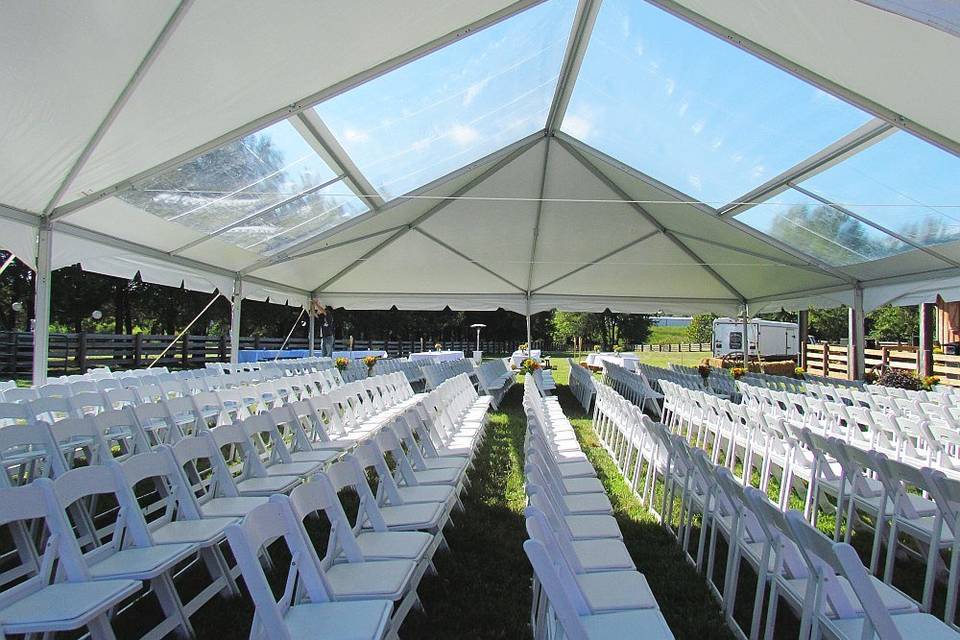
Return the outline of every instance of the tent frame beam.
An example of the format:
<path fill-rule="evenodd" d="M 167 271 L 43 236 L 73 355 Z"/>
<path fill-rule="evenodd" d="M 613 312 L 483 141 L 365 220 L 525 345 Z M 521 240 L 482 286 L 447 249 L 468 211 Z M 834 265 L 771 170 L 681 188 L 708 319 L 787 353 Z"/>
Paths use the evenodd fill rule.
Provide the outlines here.
<path fill-rule="evenodd" d="M 681 202 L 687 203 L 704 214 L 719 220 L 768 245 L 786 253 L 816 268 L 823 274 L 832 276 L 852 285 L 857 282 L 856 278 L 847 273 L 790 246 L 731 217 L 717 215 L 717 211 L 708 205 L 661 182 L 637 170 L 562 132 L 557 132 L 554 137 L 580 152 L 583 158 L 592 158 L 641 181 L 662 194 Z"/>
<path fill-rule="evenodd" d="M 589 42 L 601 4 L 601 0 L 580 0 L 574 19 L 559 77 L 548 115 L 545 128 L 548 133 L 552 133 L 560 128 L 568 106 Z"/>
<path fill-rule="evenodd" d="M 419 227 L 415 227 L 413 230 L 424 236 L 444 248 L 505 283 L 518 291 L 525 294 L 527 291 L 480 262 Z"/>
<path fill-rule="evenodd" d="M 272 266 L 313 254 L 313 246 L 332 236 L 337 235 L 356 225 L 371 219 L 407 202 L 413 196 L 425 195 L 480 167 L 494 162 L 510 154 L 517 149 L 528 147 L 531 143 L 543 138 L 545 133 L 541 130 L 523 138 L 478 160 L 445 175 L 402 196 L 396 197 L 377 210 L 370 210 L 323 232 L 308 236 L 274 255 L 258 261 L 242 269 L 240 273 L 247 274 L 268 266 Z"/>
<path fill-rule="evenodd" d="M 253 120 L 207 142 L 105 188 L 54 208 L 51 213 L 54 217 L 60 217 L 89 206 L 102 199 L 133 188 L 137 184 L 177 167 L 227 143 L 255 132 L 311 108 L 319 103 L 336 96 L 440 49 L 469 35 L 492 26 L 545 0 L 518 0 L 513 3 L 476 21 L 363 71 Z"/>
<path fill-rule="evenodd" d="M 838 98 L 915 135 L 948 152 L 960 156 L 960 142 L 947 137 L 920 124 L 813 71 L 800 65 L 684 6 L 675 0 L 646 0 L 652 4 L 685 21 L 811 84 Z"/>
<path fill-rule="evenodd" d="M 172 254 L 179 254 L 191 248 L 266 215 L 280 208 L 327 187 L 343 179 L 343 175 L 336 175 L 328 180 L 299 192 L 276 203 L 267 206 L 206 234 L 171 251 Z"/>
<path fill-rule="evenodd" d="M 318 294 L 323 293 L 328 286 L 341 278 L 419 225 L 444 209 L 456 200 L 456 198 L 465 194 L 486 180 L 500 169 L 510 163 L 529 149 L 541 138 L 537 136 L 511 152 L 486 168 L 483 172 L 458 189 L 452 194 L 429 209 L 403 228 L 399 230 L 335 274 L 315 289 L 314 293 Z"/>
<path fill-rule="evenodd" d="M 898 130 L 894 127 L 881 119 L 874 119 L 859 128 L 740 197 L 717 210 L 717 216 L 737 215 L 780 193 L 797 181 L 806 179 L 821 172 L 889 136 Z"/>
<path fill-rule="evenodd" d="M 659 235 L 662 231 L 656 230 L 647 233 L 603 255 L 575 268 L 568 272 L 551 280 L 544 284 L 530 291 L 531 294 L 538 292 L 554 284 L 586 269 L 600 263 L 617 254 L 645 241 L 650 238 Z"/>
<path fill-rule="evenodd" d="M 732 245 L 678 231 L 672 232 L 679 237 L 699 242 L 745 255 L 764 260 L 779 266 L 801 269 L 822 275 L 822 270 L 804 263 L 794 262 L 788 262 L 757 252 Z"/>
<path fill-rule="evenodd" d="M 240 346 L 242 302 L 243 299 L 242 290 L 243 279 L 238 275 L 235 277 L 233 291 L 230 299 L 231 307 L 231 320 L 229 336 L 230 338 L 230 364 L 236 366 L 238 362 Z"/>
<path fill-rule="evenodd" d="M 746 299 L 740 292 L 669 230 L 664 227 L 647 209 L 635 202 L 631 202 L 632 198 L 576 149 L 567 143 L 564 138 L 558 138 L 559 142 L 586 169 L 615 193 L 619 197 L 625 201 L 643 218 L 652 225 L 673 244 L 701 267 L 714 279 L 732 294 L 738 301 L 742 302 Z"/>
<path fill-rule="evenodd" d="M 365 202 L 370 210 L 377 210 L 383 207 L 385 202 L 371 182 L 365 176 L 313 108 L 288 119 L 291 124 L 319 154 L 323 160 L 337 172 L 344 175 L 346 183 L 358 198 Z"/>
<path fill-rule="evenodd" d="M 136 89 L 147 72 L 171 38 L 173 34 L 192 5 L 194 0 L 181 0 L 148 50 L 130 78 L 81 152 L 70 168 L 44 209 L 42 214 L 49 216 L 85 165 Z"/>
<path fill-rule="evenodd" d="M 545 142 L 543 164 L 539 189 L 539 198 L 534 223 L 526 287 L 526 291 L 528 295 L 531 293 L 537 254 L 543 207 L 543 200 L 545 193 L 546 180 L 549 158 L 549 151 L 551 139 L 548 135 Z"/>
<path fill-rule="evenodd" d="M 927 246 L 921 244 L 899 233 L 858 214 L 819 195 L 796 184 L 790 183 L 790 187 L 807 196 L 843 214 L 898 240 L 903 243 L 929 255 L 941 261 L 954 267 L 960 268 L 960 263 L 946 256 Z"/>
<path fill-rule="evenodd" d="M 38 229 L 38 240 L 36 256 L 36 268 L 34 281 L 35 293 L 33 339 L 32 382 L 34 386 L 45 384 L 47 380 L 49 357 L 50 311 L 51 307 L 53 226 L 49 218 L 43 217 Z"/>

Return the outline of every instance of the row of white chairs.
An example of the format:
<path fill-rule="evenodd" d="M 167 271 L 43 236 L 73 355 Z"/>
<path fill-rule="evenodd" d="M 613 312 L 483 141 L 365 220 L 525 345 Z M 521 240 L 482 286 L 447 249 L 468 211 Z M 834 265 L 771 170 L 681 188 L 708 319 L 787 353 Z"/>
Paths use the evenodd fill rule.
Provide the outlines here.
<path fill-rule="evenodd" d="M 524 549 L 534 569 L 533 597 L 531 611 L 532 636 L 537 639 L 613 640 L 628 637 L 673 639 L 646 579 L 636 568 L 625 546 L 608 497 L 591 464 L 580 448 L 573 427 L 565 417 L 556 398 L 544 398 L 530 385 L 525 385 L 524 404 L 527 421 L 525 444 L 525 476 L 528 505 L 525 511 L 528 536 Z"/>
<path fill-rule="evenodd" d="M 736 461 L 742 462 L 741 484 L 750 485 L 753 469 L 760 469 L 760 490 L 767 491 L 770 479 L 777 476 L 782 484 L 778 502 L 781 510 L 789 507 L 789 493 L 793 488 L 804 500 L 803 514 L 814 525 L 821 507 L 835 514 L 834 539 L 839 540 L 845 523 L 844 541 L 849 542 L 854 526 L 866 526 L 872 530 L 871 572 L 879 571 L 881 548 L 886 543 L 886 558 L 883 568 L 884 583 L 892 584 L 897 551 L 910 553 L 917 561 L 926 563 L 926 574 L 920 606 L 925 612 L 931 609 L 936 574 L 945 568 L 940 552 L 948 552 L 953 570 L 949 572 L 945 621 L 953 623 L 958 575 L 954 563 L 959 561 L 957 507 L 960 502 L 960 482 L 953 473 L 949 478 L 942 468 L 931 468 L 915 458 L 894 459 L 896 451 L 871 444 L 863 438 L 852 440 L 848 431 L 817 423 L 815 419 L 799 422 L 775 416 L 769 408 L 736 405 L 680 387 L 669 389 L 667 404 L 670 424 L 684 439 L 712 450 L 712 464 L 721 463 L 733 473 Z M 894 430 L 902 420 L 889 415 Z M 878 444 L 890 442 L 882 434 Z"/>
<path fill-rule="evenodd" d="M 481 363 L 476 369 L 478 385 L 483 392 L 492 397 L 492 407 L 497 408 L 504 397 L 516 382 L 516 375 L 512 369 L 509 358 L 495 359 Z"/>
<path fill-rule="evenodd" d="M 780 391 L 787 391 L 793 393 L 806 393 L 806 381 L 803 379 L 757 372 L 749 372 L 740 377 L 739 382 Z"/>
<path fill-rule="evenodd" d="M 715 393 L 732 397 L 737 392 L 734 378 L 729 370 L 723 368 L 711 367 L 708 373 L 706 386 Z M 670 362 L 669 366 L 671 370 L 691 376 L 700 376 L 698 369 L 691 367 Z"/>
<path fill-rule="evenodd" d="M 568 388 L 583 408 L 585 412 L 590 412 L 595 394 L 596 381 L 591 371 L 585 367 L 576 362 L 571 358 L 567 358 L 567 363 L 570 369 L 568 384 Z"/>
<path fill-rule="evenodd" d="M 314 481 L 335 457 L 352 448 L 353 484 L 355 490 L 370 492 L 366 475 L 371 472 L 379 476 L 377 504 L 402 506 L 393 521 L 418 526 L 424 522 L 408 522 L 413 515 L 426 513 L 420 505 L 425 494 L 443 498 L 429 524 L 437 536 L 458 498 L 470 457 L 449 448 L 453 438 L 444 419 L 464 414 L 463 406 L 473 407 L 476 394 L 467 382 L 472 397 L 460 401 L 453 384 L 429 397 L 407 394 L 409 400 L 362 422 L 329 451 L 295 449 L 293 443 L 308 437 L 304 424 L 312 424 L 310 431 L 322 430 L 323 417 L 303 400 L 180 438 L 173 446 L 161 445 L 118 461 L 89 418 L 58 423 L 63 428 L 56 443 L 48 426 L 42 423 L 0 429 L 0 435 L 7 438 L 5 450 L 21 453 L 20 460 L 11 460 L 3 479 L 19 478 L 28 487 L 45 477 L 70 478 L 77 484 L 78 472 L 98 477 L 117 473 L 90 470 L 130 467 L 139 471 L 128 473 L 130 488 L 146 478 L 164 477 L 163 489 L 156 492 L 165 511 L 159 518 L 152 507 L 148 531 L 174 532 L 151 541 L 150 537 L 131 538 L 131 547 L 158 545 L 177 532 L 201 530 L 210 534 L 202 541 L 214 556 L 207 559 L 208 567 L 227 567 L 215 546 L 222 542 L 227 525 L 265 503 L 268 496 L 294 490 L 306 476 Z M 113 637 L 102 616 L 117 603 L 115 597 L 104 603 L 92 601 L 105 589 L 98 585 L 66 588 L 93 597 L 78 601 L 73 611 L 83 615 L 69 617 L 56 605 L 63 589 L 48 576 L 29 580 L 31 587 L 14 587 L 0 595 L 0 630 L 46 630 L 89 625 L 94 637 Z M 179 601 L 166 582 L 159 587 L 150 582 L 168 616 L 151 637 L 160 637 L 179 624 L 189 634 L 189 615 L 221 589 L 219 581 L 203 591 L 204 601 L 194 600 L 173 610 Z M 90 557 L 110 567 L 131 567 L 119 559 L 106 560 L 102 535 L 113 535 L 113 540 L 124 539 L 116 528 L 93 528 L 94 518 L 86 517 L 79 522 L 90 524 L 81 543 L 98 549 Z M 29 560 L 27 573 L 42 572 L 45 565 L 27 551 L 29 544 L 18 545 L 18 555 Z M 86 582 L 102 578 L 98 572 L 80 572 L 67 577 L 66 582 Z M 383 526 L 384 519 L 369 515 L 357 520 L 356 528 Z M 402 617 L 415 599 L 405 598 L 394 615 L 394 633 Z M 237 476 L 223 455 L 225 451 L 243 460 Z M 140 588 L 137 584 L 127 584 L 114 595 L 123 600 Z M 156 557 L 157 551 L 131 551 L 132 563 L 145 553 L 144 561 Z M 398 466 L 396 481 L 384 458 L 387 453 Z M 19 543 L 31 543 L 30 531 L 22 527 Z M 223 571 L 222 578 L 235 593 L 231 572 Z M 391 374 L 392 383 L 409 385 L 401 374 Z M 28 433 L 41 434 L 46 427 L 46 438 L 25 439 Z M 446 455 L 456 458 L 442 459 L 437 446 L 448 447 Z M 205 469 L 205 477 L 188 477 L 199 469 Z M 350 417 L 351 410 L 334 411 L 342 418 Z M 85 467 L 69 468 L 81 456 Z M 348 575 L 341 580 L 348 587 L 356 581 Z M 285 637 L 265 629 L 266 637 Z M 366 570 L 367 578 L 384 566 Z M 24 610 L 43 604 L 39 613 Z M 280 434 L 280 423 L 287 432 L 301 432 L 290 435 Z M 131 526 L 127 518 L 114 526 Z M 150 575 L 151 580 L 164 573 L 165 569 Z M 449 484 L 448 489 L 428 487 Z M 43 463 L 38 458 L 52 452 Z M 135 508 L 133 501 L 122 512 Z M 237 548 L 233 551 L 243 567 Z M 102 485 L 93 493 L 104 493 Z"/>
<path fill-rule="evenodd" d="M 955 638 L 959 635 L 946 624 L 920 611 L 922 607 L 900 591 L 870 575 L 852 546 L 825 537 L 799 512 L 784 513 L 782 506 L 768 500 L 765 491 L 735 478 L 727 465 L 716 465 L 703 449 L 692 447 L 685 437 L 646 417 L 636 406 L 609 389 L 600 390 L 593 422 L 599 437 L 614 457 L 626 479 L 645 500 L 652 504 L 658 477 L 662 493 L 659 508 L 663 524 L 674 535 L 692 563 L 704 573 L 723 610 L 727 622 L 739 637 L 758 638 L 762 630 L 766 639 L 773 636 L 778 602 L 783 601 L 801 618 L 800 638 L 830 637 L 856 639 L 874 637 L 899 639 L 919 632 L 937 638 Z M 734 613 L 741 560 L 746 560 L 758 575 L 748 631 L 740 628 Z M 726 570 L 719 586 L 713 580 L 718 534 L 727 540 Z M 696 514 L 701 522 L 695 550 L 690 547 Z M 900 501 L 906 493 L 899 489 L 892 501 Z M 765 620 L 763 604 L 768 594 Z"/>
<path fill-rule="evenodd" d="M 659 416 L 661 411 L 661 401 L 663 397 L 662 393 L 654 388 L 645 371 L 647 367 L 642 364 L 638 365 L 638 370 L 634 372 L 613 363 L 606 362 L 601 380 L 602 384 L 612 388 L 622 395 L 628 398 L 637 405 Z M 671 372 L 667 372 L 672 375 L 678 375 Z"/>
<path fill-rule="evenodd" d="M 460 359 L 449 361 L 440 361 L 429 364 L 423 367 L 426 388 L 429 389 L 435 388 L 445 381 L 459 375 L 466 375 L 474 381 L 476 380 L 476 372 L 471 360 L 467 359 Z"/>
<path fill-rule="evenodd" d="M 915 400 L 897 399 L 885 406 L 872 403 L 875 397 L 866 392 L 852 390 L 854 404 L 808 395 L 774 391 L 758 387 L 743 387 L 743 403 L 771 416 L 781 417 L 793 424 L 808 426 L 815 431 L 843 438 L 852 445 L 869 450 L 877 450 L 897 460 L 916 467 L 931 466 L 939 468 L 952 477 L 960 478 L 960 408 Z"/>
<path fill-rule="evenodd" d="M 475 449 L 482 438 L 489 399 L 479 397 L 465 375 L 442 384 L 424 399 L 422 406 L 437 419 L 443 416 L 453 428 L 442 452 L 429 458 L 429 468 L 416 471 L 404 483 L 392 483 L 383 453 L 398 454 L 398 467 L 405 468 L 402 448 L 377 449 L 373 441 L 365 444 L 313 481 L 295 489 L 289 496 L 271 496 L 269 503 L 248 514 L 240 524 L 228 528 L 227 534 L 257 609 L 251 637 L 284 640 L 312 636 L 336 639 L 396 637 L 407 610 L 418 601 L 414 588 L 426 569 L 432 569 L 432 557 L 439 544 L 445 546 L 442 533 L 459 490 L 458 478 L 463 476 Z M 273 595 L 257 557 L 259 548 L 281 538 L 297 561 L 290 569 L 303 584 L 296 598 L 285 592 L 279 600 Z M 319 559 L 302 525 L 306 518 L 322 509 L 332 525 L 327 557 Z M 350 487 L 360 498 L 354 526 L 338 512 L 337 490 Z M 383 494 L 374 497 L 367 483 L 367 473 L 378 474 Z M 330 574 L 341 571 L 345 592 L 338 593 Z M 358 577 L 370 587 L 357 592 Z M 364 566 L 355 577 L 348 572 Z"/>

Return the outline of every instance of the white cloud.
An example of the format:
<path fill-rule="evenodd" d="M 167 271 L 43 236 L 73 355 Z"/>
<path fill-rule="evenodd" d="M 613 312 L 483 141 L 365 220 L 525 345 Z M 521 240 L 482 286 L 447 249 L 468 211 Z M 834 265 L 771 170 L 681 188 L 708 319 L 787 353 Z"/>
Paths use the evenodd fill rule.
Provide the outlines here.
<path fill-rule="evenodd" d="M 587 141 L 594 128 L 593 122 L 589 117 L 575 114 L 568 114 L 564 119 L 562 129 L 570 135 L 582 141 Z"/>
<path fill-rule="evenodd" d="M 480 132 L 474 128 L 463 124 L 456 124 L 449 129 L 447 133 L 456 143 L 465 146 L 469 145 L 476 141 L 480 138 Z"/>
<path fill-rule="evenodd" d="M 702 190 L 702 183 L 699 175 L 692 174 L 687 176 L 687 182 L 694 190 L 698 192 Z"/>
<path fill-rule="evenodd" d="M 659 72 L 659 68 L 660 66 L 658 62 L 653 61 L 648 64 L 648 69 L 650 74 L 655 75 Z"/>
<path fill-rule="evenodd" d="M 690 127 L 690 131 L 695 135 L 699 135 L 705 127 L 705 122 L 702 120 L 698 120 Z"/>
<path fill-rule="evenodd" d="M 474 83 L 469 86 L 464 94 L 462 105 L 465 106 L 469 106 L 482 92 L 489 81 L 489 77 Z"/>
<path fill-rule="evenodd" d="M 744 156 L 740 153 L 735 153 L 730 156 L 731 161 L 735 163 L 737 163 L 741 162 L 744 158 Z"/>
<path fill-rule="evenodd" d="M 631 32 L 631 28 L 629 16 L 624 15 L 622 19 L 620 24 L 622 33 L 624 39 L 628 39 Z"/>
<path fill-rule="evenodd" d="M 644 54 L 645 49 L 644 48 L 644 44 L 642 40 L 638 40 L 638 41 L 635 47 L 635 51 L 638 57 L 642 57 Z"/>
<path fill-rule="evenodd" d="M 752 178 L 755 179 L 762 177 L 766 172 L 765 166 L 761 165 L 755 165 L 752 169 Z"/>
<path fill-rule="evenodd" d="M 678 116 L 682 118 L 686 113 L 688 109 L 689 105 L 689 103 L 685 101 L 683 102 L 682 102 L 678 110 Z"/>
<path fill-rule="evenodd" d="M 668 77 L 665 82 L 665 87 L 667 95 L 670 96 L 675 92 L 676 84 L 674 80 Z"/>
<path fill-rule="evenodd" d="M 414 141 L 409 147 L 414 151 L 421 152 L 429 148 L 432 141 L 432 137 L 427 137 Z"/>
<path fill-rule="evenodd" d="M 348 128 L 344 130 L 343 136 L 347 140 L 353 142 L 365 142 L 369 140 L 369 135 L 366 131 L 358 129 Z"/>
<path fill-rule="evenodd" d="M 720 148 L 723 145 L 724 141 L 722 137 L 717 137 L 715 138 L 714 138 L 711 144 L 711 148 L 715 150 Z"/>

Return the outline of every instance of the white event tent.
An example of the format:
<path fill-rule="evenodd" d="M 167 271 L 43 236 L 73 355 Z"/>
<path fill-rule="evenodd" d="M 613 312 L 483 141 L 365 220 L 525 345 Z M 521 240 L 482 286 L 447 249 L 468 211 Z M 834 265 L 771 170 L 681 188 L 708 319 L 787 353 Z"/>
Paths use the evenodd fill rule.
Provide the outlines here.
<path fill-rule="evenodd" d="M 911 304 L 960 295 L 960 85 L 960 9 L 947 0 L 908 3 L 880 0 L 503 0 L 378 2 L 189 0 L 49 2 L 2 1 L 0 78 L 0 245 L 38 270 L 35 380 L 45 377 L 50 270 L 78 263 L 86 270 L 232 295 L 234 355 L 242 298 L 305 303 L 311 298 L 354 309 L 508 309 L 525 315 L 551 309 L 730 313 L 849 304 L 858 315 L 885 303 Z"/>

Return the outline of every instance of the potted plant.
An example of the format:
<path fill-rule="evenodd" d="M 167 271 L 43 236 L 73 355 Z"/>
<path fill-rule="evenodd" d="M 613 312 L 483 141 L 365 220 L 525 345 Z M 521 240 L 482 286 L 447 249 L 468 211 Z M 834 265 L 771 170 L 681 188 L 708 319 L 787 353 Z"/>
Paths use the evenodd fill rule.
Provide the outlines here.
<path fill-rule="evenodd" d="M 802 367 L 797 366 L 794 370 L 794 376 L 799 379 L 804 379 L 805 369 Z"/>
<path fill-rule="evenodd" d="M 940 377 L 933 375 L 925 376 L 921 381 L 921 385 L 925 391 L 932 391 L 936 385 L 940 384 Z"/>
<path fill-rule="evenodd" d="M 373 376 L 373 369 L 379 357 L 370 355 L 363 358 L 363 361 L 366 366 L 368 370 L 368 377 Z"/>
<path fill-rule="evenodd" d="M 739 380 L 742 376 L 746 374 L 747 370 L 742 367 L 735 367 L 731 369 L 731 374 L 734 380 Z"/>
<path fill-rule="evenodd" d="M 338 357 L 335 361 L 335 365 L 338 370 L 342 373 L 349 365 L 349 359 L 345 357 Z"/>
<path fill-rule="evenodd" d="M 526 358 L 521 365 L 521 371 L 526 374 L 529 374 L 541 368 L 540 363 L 536 360 L 532 358 Z"/>
<path fill-rule="evenodd" d="M 709 376 L 711 370 L 711 366 L 706 362 L 702 362 L 698 365 L 697 370 L 702 379 L 706 383 Z"/>
<path fill-rule="evenodd" d="M 623 346 L 619 344 L 617 344 L 613 346 L 613 350 L 617 355 L 621 354 L 623 350 Z"/>

